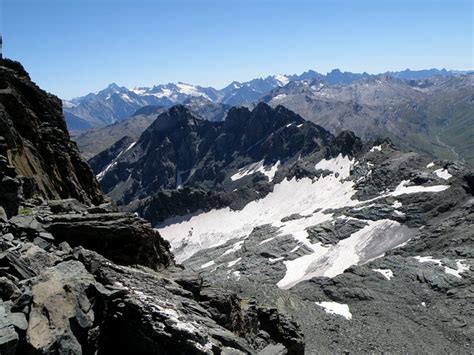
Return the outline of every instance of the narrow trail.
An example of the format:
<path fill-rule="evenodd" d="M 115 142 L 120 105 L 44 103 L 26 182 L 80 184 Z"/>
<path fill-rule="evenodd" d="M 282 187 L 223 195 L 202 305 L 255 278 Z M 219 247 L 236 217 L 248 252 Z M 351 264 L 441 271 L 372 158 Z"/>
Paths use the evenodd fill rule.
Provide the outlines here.
<path fill-rule="evenodd" d="M 436 137 L 437 143 L 443 147 L 448 149 L 453 153 L 457 160 L 464 161 L 464 160 L 455 150 L 453 146 L 451 146 L 440 140 L 439 135 L 440 134 L 436 134 Z"/>

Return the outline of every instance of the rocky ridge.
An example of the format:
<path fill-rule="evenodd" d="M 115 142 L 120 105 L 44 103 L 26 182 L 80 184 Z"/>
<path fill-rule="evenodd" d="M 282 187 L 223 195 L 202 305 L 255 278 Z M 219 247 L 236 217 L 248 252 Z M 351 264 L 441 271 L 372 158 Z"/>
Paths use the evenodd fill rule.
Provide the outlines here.
<path fill-rule="evenodd" d="M 73 197 L 83 202 L 96 204 L 103 202 L 103 196 L 95 179 L 88 166 L 82 159 L 75 144 L 70 141 L 61 109 L 61 102 L 58 98 L 39 89 L 30 79 L 28 74 L 19 63 L 4 59 L 0 63 L 0 153 L 3 157 L 4 181 L 9 193 L 14 193 L 10 186 L 19 182 L 14 182 L 12 175 L 22 176 L 22 190 L 17 192 L 22 194 L 24 198 L 48 198 L 46 199 Z M 14 196 L 7 196 L 5 191 L 2 198 L 10 200 L 6 211 L 8 215 L 17 212 L 17 207 L 13 202 Z M 13 170 L 9 171 L 8 164 Z"/>

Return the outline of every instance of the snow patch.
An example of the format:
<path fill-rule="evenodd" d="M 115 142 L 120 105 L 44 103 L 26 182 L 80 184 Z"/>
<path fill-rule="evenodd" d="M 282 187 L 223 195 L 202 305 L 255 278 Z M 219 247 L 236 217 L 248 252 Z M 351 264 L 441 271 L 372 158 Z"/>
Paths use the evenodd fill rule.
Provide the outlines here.
<path fill-rule="evenodd" d="M 463 264 L 464 260 L 462 259 L 456 261 L 456 269 L 451 268 L 446 266 L 444 266 L 444 273 L 449 274 L 458 278 L 462 278 L 461 273 L 463 273 L 470 270 L 469 266 Z M 415 259 L 421 263 L 429 262 L 434 263 L 440 266 L 443 266 L 442 260 L 438 259 L 434 259 L 433 257 L 429 256 L 415 256 L 414 259 Z"/>
<path fill-rule="evenodd" d="M 316 170 L 322 169 L 320 170 L 326 170 L 330 171 L 334 173 L 338 173 L 340 178 L 343 179 L 350 177 L 350 171 L 351 167 L 355 160 L 354 159 L 350 160 L 348 156 L 344 156 L 340 153 L 336 158 L 324 159 L 319 162 L 314 166 Z"/>
<path fill-rule="evenodd" d="M 390 280 L 392 279 L 394 275 L 392 271 L 393 270 L 387 269 L 372 269 L 372 270 L 381 274 L 388 280 Z"/>
<path fill-rule="evenodd" d="M 426 165 L 426 168 L 430 168 L 434 166 L 435 165 L 434 162 L 430 162 L 430 163 Z"/>
<path fill-rule="evenodd" d="M 405 228 L 400 223 L 386 219 L 385 220 L 369 221 L 369 225 L 354 233 L 348 238 L 341 241 L 337 245 L 324 246 L 320 243 L 311 245 L 314 252 L 289 261 L 284 262 L 287 269 L 285 276 L 277 284 L 278 287 L 286 289 L 290 288 L 300 282 L 317 276 L 334 277 L 344 272 L 344 270 L 351 266 L 365 263 L 384 255 L 385 251 L 389 250 L 406 241 L 411 236 L 405 233 Z"/>
<path fill-rule="evenodd" d="M 273 165 L 269 167 L 264 165 L 264 160 L 261 161 L 247 165 L 247 166 L 242 168 L 235 174 L 231 176 L 231 180 L 234 181 L 238 180 L 246 176 L 259 172 L 265 175 L 271 181 L 272 181 L 277 171 L 280 164 L 279 160 Z"/>
<path fill-rule="evenodd" d="M 237 264 L 237 263 L 241 261 L 241 257 L 238 258 L 232 261 L 227 264 L 227 267 L 230 268 Z"/>
<path fill-rule="evenodd" d="M 289 83 L 289 79 L 286 75 L 280 74 L 278 74 L 274 76 L 274 77 L 277 82 L 279 86 L 284 86 L 288 84 Z"/>
<path fill-rule="evenodd" d="M 433 172 L 439 177 L 445 180 L 447 180 L 453 176 L 446 170 L 448 169 L 438 169 Z"/>
<path fill-rule="evenodd" d="M 445 190 L 449 188 L 449 186 L 447 185 L 422 186 L 421 185 L 407 186 L 410 181 L 408 180 L 403 180 L 396 188 L 393 192 L 389 193 L 390 196 L 397 196 L 405 194 L 409 194 L 423 192 L 440 192 Z"/>
<path fill-rule="evenodd" d="M 223 256 L 230 254 L 230 253 L 234 253 L 242 248 L 243 243 L 244 245 L 244 240 L 236 242 L 230 249 L 229 249 L 225 251 L 222 255 Z"/>
<path fill-rule="evenodd" d="M 378 146 L 374 146 L 368 151 L 371 152 L 380 151 L 382 150 L 382 146 L 380 145 L 376 145 Z"/>
<path fill-rule="evenodd" d="M 287 95 L 288 94 L 283 93 L 281 94 L 279 94 L 272 98 L 272 100 L 280 100 L 284 99 Z"/>
<path fill-rule="evenodd" d="M 352 315 L 351 313 L 348 305 L 335 302 L 315 302 L 318 306 L 322 307 L 326 313 L 335 315 L 339 315 L 343 317 L 348 320 L 352 320 Z"/>
<path fill-rule="evenodd" d="M 214 265 L 216 263 L 213 261 L 214 260 L 210 261 L 202 265 L 201 264 L 201 269 L 207 268 Z"/>

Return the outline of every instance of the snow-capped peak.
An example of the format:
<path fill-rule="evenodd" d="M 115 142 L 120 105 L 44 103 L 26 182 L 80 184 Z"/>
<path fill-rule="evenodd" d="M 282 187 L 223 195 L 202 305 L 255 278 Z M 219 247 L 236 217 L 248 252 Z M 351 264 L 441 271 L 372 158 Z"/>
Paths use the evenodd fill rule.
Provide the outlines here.
<path fill-rule="evenodd" d="M 279 86 L 284 86 L 288 84 L 289 82 L 289 80 L 288 76 L 281 74 L 276 74 L 274 77 L 277 82 Z"/>

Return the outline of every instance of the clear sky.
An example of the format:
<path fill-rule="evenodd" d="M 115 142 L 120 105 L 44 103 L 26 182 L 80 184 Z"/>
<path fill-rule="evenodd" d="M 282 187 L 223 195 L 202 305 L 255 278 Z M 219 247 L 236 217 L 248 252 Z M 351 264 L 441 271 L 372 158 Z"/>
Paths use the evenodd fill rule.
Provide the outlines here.
<path fill-rule="evenodd" d="M 100 90 L 112 82 L 126 86 L 143 86 L 178 81 L 220 88 L 234 80 L 242 81 L 278 73 L 294 74 L 311 69 L 324 73 L 334 68 L 350 71 L 375 73 L 394 70 L 430 68 L 473 69 L 473 6 L 470 0 L 224 0 L 0 0 L 0 30 L 4 38 L 3 52 L 5 56 L 22 62 L 38 85 L 63 98 L 69 98 Z"/>

